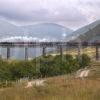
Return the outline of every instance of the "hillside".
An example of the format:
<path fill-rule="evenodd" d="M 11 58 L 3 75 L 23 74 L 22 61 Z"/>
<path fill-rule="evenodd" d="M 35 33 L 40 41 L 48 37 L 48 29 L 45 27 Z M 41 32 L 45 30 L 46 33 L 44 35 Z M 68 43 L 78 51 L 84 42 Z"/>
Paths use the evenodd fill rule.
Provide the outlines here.
<path fill-rule="evenodd" d="M 84 34 L 79 36 L 79 38 L 83 41 L 100 41 L 100 24 L 98 25 L 92 29 L 89 29 L 89 31 L 85 33 Z"/>
<path fill-rule="evenodd" d="M 92 62 L 89 69 L 90 69 L 89 77 L 94 77 L 95 78 L 99 77 L 100 79 L 100 62 Z"/>
<path fill-rule="evenodd" d="M 48 41 L 61 40 L 62 40 L 66 37 L 63 36 L 71 34 L 74 31 L 70 29 L 60 25 L 52 23 L 39 23 L 31 25 L 23 26 L 17 26 L 13 24 L 11 24 L 11 23 L 4 20 L 0 20 L 0 41 L 46 41 L 44 40 Z"/>
<path fill-rule="evenodd" d="M 78 41 L 78 40 L 81 41 L 93 41 L 100 40 L 100 20 L 99 20 L 97 21 L 96 21 L 79 29 L 72 33 L 71 35 L 73 38 L 73 40 Z"/>
<path fill-rule="evenodd" d="M 76 74 L 69 74 L 60 76 L 45 78 L 38 79 L 36 80 L 32 80 L 28 81 L 27 79 L 23 79 L 19 81 L 9 83 L 8 81 L 5 85 L 3 81 L 3 86 L 2 88 L 2 83 L 0 83 L 0 100 L 34 100 L 99 100 L 100 96 L 100 62 L 91 62 L 90 66 L 86 68 L 90 70 L 88 77 L 75 78 L 77 77 L 73 76 Z"/>
<path fill-rule="evenodd" d="M 57 24 L 51 23 L 39 23 L 41 24 L 31 25 L 21 27 L 24 29 L 22 30 L 24 30 L 28 33 L 30 33 L 26 35 L 28 36 L 35 37 L 42 39 L 40 38 L 45 38 L 45 39 L 50 41 L 54 40 L 58 40 L 59 42 L 59 38 L 61 40 L 62 38 L 62 40 L 66 37 L 62 36 L 66 34 L 66 36 L 72 33 L 74 31 L 70 30 L 72 29 L 66 28 L 63 26 Z"/>
<path fill-rule="evenodd" d="M 18 36 L 20 33 L 20 36 L 23 36 L 23 31 L 24 30 L 20 29 L 21 28 L 8 22 L 4 20 L 0 20 L 0 39 L 3 38 L 11 37 Z"/>
<path fill-rule="evenodd" d="M 46 79 L 45 85 L 41 86 L 39 86 L 33 85 L 33 87 L 27 88 L 25 88 L 25 84 L 22 82 L 21 84 L 17 84 L 14 86 L 10 88 L 3 89 L 3 87 L 0 91 L 0 100 L 5 100 L 3 99 L 8 100 L 99 100 L 100 98 L 100 80 L 95 78 L 94 80 L 94 78 L 90 79 L 75 79 L 70 76 L 58 76 L 60 77 L 55 77 Z"/>

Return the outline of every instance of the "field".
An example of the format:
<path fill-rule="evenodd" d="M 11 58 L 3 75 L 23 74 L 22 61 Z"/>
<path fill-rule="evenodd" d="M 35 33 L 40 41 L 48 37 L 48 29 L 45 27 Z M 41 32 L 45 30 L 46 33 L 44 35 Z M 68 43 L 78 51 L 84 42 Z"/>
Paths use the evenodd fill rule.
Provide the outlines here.
<path fill-rule="evenodd" d="M 23 82 L 19 84 L 14 84 L 13 86 L 4 88 L 0 88 L 0 100 L 100 100 L 100 62 L 94 61 L 92 61 L 87 67 L 90 71 L 88 75 L 88 77 L 83 78 L 85 77 L 77 78 L 74 76 L 76 75 L 75 73 L 68 75 L 57 76 L 55 77 L 45 78 L 43 79 L 47 81 L 45 81 L 43 86 L 39 85 L 41 86 L 33 85 L 32 87 L 26 88 L 27 84 L 27 82 Z M 95 49 L 93 48 L 85 48 L 83 52 L 87 50 L 87 53 L 85 54 L 88 54 L 93 57 L 95 54 Z M 74 48 L 73 51 L 70 51 L 69 54 L 76 55 Z"/>
<path fill-rule="evenodd" d="M 84 54 L 86 54 L 92 58 L 94 59 L 95 57 L 95 51 L 96 51 L 94 47 L 90 47 L 82 48 L 82 46 L 80 50 L 81 52 L 79 53 Z M 74 56 L 78 54 L 78 52 L 77 48 L 72 48 L 74 49 L 66 50 L 67 51 L 64 50 L 63 54 L 70 54 Z M 53 56 L 60 54 L 55 52 L 50 55 L 54 55 Z M 100 53 L 100 50 L 99 51 Z"/>
<path fill-rule="evenodd" d="M 43 86 L 39 86 L 33 85 L 33 87 L 25 88 L 27 84 L 26 82 L 21 84 L 16 85 L 12 87 L 6 88 L 1 88 L 0 91 L 0 100 L 100 100 L 100 62 L 92 62 L 89 67 L 90 71 L 89 76 L 86 78 L 75 78 L 75 76 L 73 75 L 65 75 L 56 77 L 52 77 L 44 79 L 45 80 L 46 80 Z"/>
<path fill-rule="evenodd" d="M 59 76 L 61 77 L 57 77 L 45 79 L 48 81 L 46 81 L 44 86 L 35 86 L 34 84 L 34 86 L 30 88 L 26 88 L 24 87 L 25 85 L 16 86 L 11 88 L 1 89 L 0 92 L 0 100 L 100 100 L 100 78 L 92 78 L 80 79 L 76 79 L 72 77 L 64 76 Z"/>

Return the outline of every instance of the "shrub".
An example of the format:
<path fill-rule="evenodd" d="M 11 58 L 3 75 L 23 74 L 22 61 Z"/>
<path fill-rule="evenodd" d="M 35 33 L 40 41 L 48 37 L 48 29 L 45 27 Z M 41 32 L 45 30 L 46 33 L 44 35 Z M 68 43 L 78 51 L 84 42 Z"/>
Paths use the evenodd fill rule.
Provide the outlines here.
<path fill-rule="evenodd" d="M 39 57 L 36 59 L 31 60 L 33 61 L 14 61 L 8 62 L 10 61 L 3 61 L 1 58 L 0 61 L 0 81 L 13 80 L 17 80 L 21 78 L 25 78 L 27 77 L 31 79 L 32 78 L 38 78 L 42 76 L 43 77 L 55 76 L 65 74 L 71 73 L 79 69 L 79 68 L 83 68 L 89 65 L 90 61 L 90 58 L 86 55 L 84 54 L 80 56 L 81 60 L 78 60 L 78 57 L 74 58 L 70 55 L 66 55 L 62 57 L 59 55 L 58 55 L 54 57 L 51 56 Z"/>
<path fill-rule="evenodd" d="M 18 61 L 20 62 L 15 62 L 11 63 L 11 67 L 10 70 L 12 74 L 12 79 L 15 80 L 17 79 L 26 77 L 31 78 L 35 76 L 36 74 L 36 69 L 34 65 L 31 61 Z"/>
<path fill-rule="evenodd" d="M 89 65 L 90 61 L 91 61 L 89 56 L 85 54 L 82 54 L 80 57 L 80 61 L 77 56 L 78 63 L 79 61 L 80 68 L 83 68 Z"/>
<path fill-rule="evenodd" d="M 0 81 L 9 80 L 11 80 L 12 75 L 9 68 L 9 63 L 5 61 L 1 60 L 0 61 Z"/>
<path fill-rule="evenodd" d="M 42 77 L 52 76 L 57 75 L 58 75 L 59 69 L 59 67 L 55 66 L 55 62 L 54 59 L 49 59 L 51 58 L 47 59 L 48 58 L 44 59 L 44 58 L 40 60 L 40 72 Z"/>

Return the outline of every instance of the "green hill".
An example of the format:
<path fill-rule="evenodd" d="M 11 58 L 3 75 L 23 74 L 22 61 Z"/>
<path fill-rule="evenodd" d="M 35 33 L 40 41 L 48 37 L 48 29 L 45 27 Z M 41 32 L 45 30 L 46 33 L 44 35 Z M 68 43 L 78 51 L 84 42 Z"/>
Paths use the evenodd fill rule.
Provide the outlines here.
<path fill-rule="evenodd" d="M 96 41 L 100 40 L 100 24 L 98 25 L 92 29 L 88 29 L 90 30 L 84 34 L 79 36 L 79 38 L 83 41 Z"/>

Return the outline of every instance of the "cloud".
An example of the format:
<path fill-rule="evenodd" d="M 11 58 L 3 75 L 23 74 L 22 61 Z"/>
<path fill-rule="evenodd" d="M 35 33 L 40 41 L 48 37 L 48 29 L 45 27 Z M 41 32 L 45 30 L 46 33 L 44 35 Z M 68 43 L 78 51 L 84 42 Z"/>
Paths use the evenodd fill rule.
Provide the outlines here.
<path fill-rule="evenodd" d="M 96 20 L 100 19 L 100 11 L 99 13 L 100 7 L 100 1 L 98 0 L 92 1 L 94 0 L 84 0 L 79 2 L 80 8 L 83 13 L 87 18 L 90 22 Z"/>
<path fill-rule="evenodd" d="M 36 3 L 32 5 L 32 4 L 29 3 L 27 4 L 28 1 L 27 0 L 23 1 L 24 5 L 23 6 L 22 2 L 19 2 L 19 4 L 17 0 L 15 4 L 15 2 L 13 2 L 11 4 L 11 0 L 10 1 L 9 3 L 8 1 L 7 5 L 5 1 L 5 4 L 3 0 L 3 5 L 1 2 L 0 5 L 1 3 L 0 7 L 1 7 L 0 11 L 0 15 L 8 19 L 19 21 L 67 21 L 76 20 L 76 21 L 80 19 L 80 20 L 84 20 L 86 18 L 82 17 L 81 11 L 80 13 L 77 8 L 63 7 L 63 4 L 62 6 L 58 4 L 59 5 L 55 6 L 52 1 L 49 6 L 49 3 L 45 4 L 46 2 L 46 1 L 41 4 L 40 5 L 41 1 L 43 0 L 38 0 L 38 2 L 39 4 L 35 5 Z M 36 0 L 32 0 L 34 1 Z M 55 0 L 57 1 L 59 0 Z M 51 5 L 52 3 L 53 5 Z M 49 1 L 50 3 L 50 0 Z"/>
<path fill-rule="evenodd" d="M 33 42 L 31 41 L 36 42 L 48 42 L 57 41 L 57 39 L 53 38 L 52 37 L 52 41 L 50 38 L 41 38 L 43 39 L 35 37 L 19 36 L 15 36 L 13 37 L 4 38 L 0 39 L 0 42 L 17 42 L 15 41 L 19 42 L 17 41 L 24 42 L 22 41 L 27 42 Z"/>
<path fill-rule="evenodd" d="M 98 0 L 93 1 L 91 0 L 58 0 L 0 0 L 0 15 L 1 17 L 6 19 L 10 21 L 13 21 L 20 24 L 23 23 L 31 23 L 44 21 L 48 22 L 63 23 L 69 23 L 65 25 L 69 26 L 67 25 L 74 27 L 74 26 L 77 27 L 81 25 L 83 25 L 89 22 L 93 21 L 100 18 L 100 13 L 98 12 L 100 9 L 99 4 L 100 6 L 100 1 Z"/>

